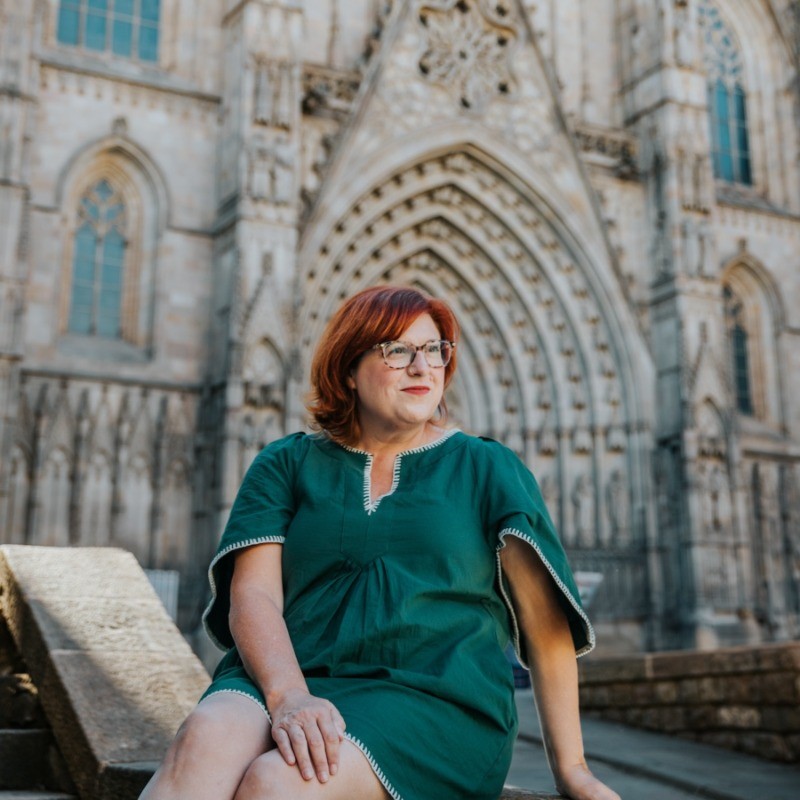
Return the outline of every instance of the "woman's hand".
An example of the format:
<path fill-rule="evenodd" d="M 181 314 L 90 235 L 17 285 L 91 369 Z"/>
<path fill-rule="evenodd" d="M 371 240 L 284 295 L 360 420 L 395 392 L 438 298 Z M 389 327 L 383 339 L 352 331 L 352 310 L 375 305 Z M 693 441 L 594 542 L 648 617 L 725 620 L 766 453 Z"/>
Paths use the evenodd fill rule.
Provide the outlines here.
<path fill-rule="evenodd" d="M 320 782 L 326 782 L 330 775 L 335 775 L 338 769 L 339 748 L 344 735 L 345 723 L 337 709 L 327 700 L 315 697 L 302 689 L 290 689 L 271 702 L 272 737 L 287 764 L 297 766 L 303 778 L 309 780 L 316 776 Z"/>
<path fill-rule="evenodd" d="M 620 796 L 596 778 L 593 775 L 585 763 L 579 763 L 557 771 L 556 785 L 559 792 L 572 800 L 620 800 Z"/>

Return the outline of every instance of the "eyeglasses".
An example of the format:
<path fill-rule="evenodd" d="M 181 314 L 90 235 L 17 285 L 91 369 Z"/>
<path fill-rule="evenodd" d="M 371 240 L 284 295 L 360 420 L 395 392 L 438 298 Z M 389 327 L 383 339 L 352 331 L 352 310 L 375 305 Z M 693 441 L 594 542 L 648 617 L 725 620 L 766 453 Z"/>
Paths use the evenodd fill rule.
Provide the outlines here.
<path fill-rule="evenodd" d="M 370 349 L 374 350 L 381 349 L 384 362 L 391 369 L 403 369 L 409 367 L 415 359 L 417 351 L 422 351 L 427 365 L 431 368 L 440 368 L 445 366 L 450 362 L 456 343 L 445 340 L 431 340 L 421 345 L 417 346 L 411 343 L 399 341 L 390 341 L 377 344 Z"/>

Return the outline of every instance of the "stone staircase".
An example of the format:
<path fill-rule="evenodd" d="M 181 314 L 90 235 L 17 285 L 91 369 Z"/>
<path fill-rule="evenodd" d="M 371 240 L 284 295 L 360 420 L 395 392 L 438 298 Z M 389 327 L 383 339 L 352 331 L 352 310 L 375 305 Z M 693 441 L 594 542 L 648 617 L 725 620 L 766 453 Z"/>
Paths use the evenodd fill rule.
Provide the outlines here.
<path fill-rule="evenodd" d="M 77 800 L 72 782 L 40 703 L 37 691 L 11 637 L 4 620 L 0 616 L 0 800 Z"/>

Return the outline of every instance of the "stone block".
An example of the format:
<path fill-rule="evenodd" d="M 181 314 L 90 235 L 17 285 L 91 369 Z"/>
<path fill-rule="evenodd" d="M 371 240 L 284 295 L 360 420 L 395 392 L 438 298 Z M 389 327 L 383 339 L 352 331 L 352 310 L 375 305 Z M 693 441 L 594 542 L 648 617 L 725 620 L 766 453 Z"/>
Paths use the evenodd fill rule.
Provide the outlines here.
<path fill-rule="evenodd" d="M 138 798 L 151 776 L 158 766 L 158 760 L 145 762 L 108 765 L 101 770 L 97 780 L 96 796 L 108 798 Z"/>
<path fill-rule="evenodd" d="M 731 675 L 718 680 L 721 692 L 720 701 L 729 704 L 744 704 L 761 702 L 763 693 L 763 682 L 769 675 Z"/>
<path fill-rule="evenodd" d="M 685 726 L 686 730 L 696 731 L 701 732 L 709 730 L 714 730 L 719 727 L 718 710 L 716 706 L 708 704 L 702 704 L 687 706 L 685 712 Z"/>
<path fill-rule="evenodd" d="M 675 678 L 685 676 L 706 676 L 746 672 L 752 672 L 757 669 L 758 657 L 752 648 L 729 648 L 722 650 L 707 652 L 678 652 L 658 654 L 653 655 L 651 667 L 653 677 L 664 678 Z"/>
<path fill-rule="evenodd" d="M 760 727 L 764 731 L 787 733 L 800 733 L 800 708 L 797 704 L 787 705 L 778 706 L 761 706 L 760 711 Z"/>
<path fill-rule="evenodd" d="M 208 685 L 209 676 L 176 629 L 133 556 L 122 551 L 102 548 L 64 549 L 13 546 L 0 548 L 0 578 L 2 609 L 40 693 L 41 702 L 81 796 L 102 800 L 137 798 L 145 772 L 159 761 L 178 727 Z"/>
<path fill-rule="evenodd" d="M 647 656 L 633 656 L 632 657 L 622 658 L 590 660 L 585 658 L 579 661 L 579 672 L 581 684 L 591 685 L 635 681 L 642 680 L 647 677 Z"/>
<path fill-rule="evenodd" d="M 24 588 L 25 597 L 51 600 L 61 598 L 122 598 L 139 599 L 155 594 L 147 578 L 132 554 L 116 548 L 71 548 L 37 547 L 22 545 L 2 545 L 0 549 L 0 583 L 6 584 L 9 576 L 13 574 L 15 583 Z"/>
<path fill-rule="evenodd" d="M 796 734 L 792 734 L 783 738 L 792 753 L 792 758 L 791 760 L 795 762 L 800 761 L 800 733 Z"/>
<path fill-rule="evenodd" d="M 771 645 L 764 645 L 755 650 L 757 657 L 759 671 L 800 671 L 800 642 L 790 642 Z"/>
<path fill-rule="evenodd" d="M 800 700 L 800 676 L 797 672 L 785 671 L 780 671 L 761 675 L 758 683 L 759 695 L 757 699 L 769 704 L 797 704 Z"/>
<path fill-rule="evenodd" d="M 652 699 L 654 703 L 661 704 L 675 704 L 679 696 L 678 684 L 674 681 L 659 681 L 652 684 Z"/>
<path fill-rule="evenodd" d="M 654 730 L 669 732 L 675 732 L 680 731 L 686 728 L 685 712 L 682 707 L 652 707 L 644 710 L 642 716 L 642 726 Z"/>
<path fill-rule="evenodd" d="M 639 707 L 629 707 L 624 709 L 620 709 L 616 715 L 618 720 L 630 725 L 637 726 L 644 726 L 647 709 Z"/>
<path fill-rule="evenodd" d="M 36 729 L 32 730 L 0 730 L 0 790 L 23 789 L 42 783 L 46 769 L 45 755 L 51 744 L 52 736 L 48 730 Z"/>
<path fill-rule="evenodd" d="M 720 728 L 759 729 L 761 722 L 761 712 L 758 708 L 745 706 L 723 706 L 716 709 L 717 723 Z"/>
<path fill-rule="evenodd" d="M 608 685 L 598 685 L 589 687 L 594 692 L 591 702 L 596 707 L 601 707 L 611 705 L 611 694 Z"/>

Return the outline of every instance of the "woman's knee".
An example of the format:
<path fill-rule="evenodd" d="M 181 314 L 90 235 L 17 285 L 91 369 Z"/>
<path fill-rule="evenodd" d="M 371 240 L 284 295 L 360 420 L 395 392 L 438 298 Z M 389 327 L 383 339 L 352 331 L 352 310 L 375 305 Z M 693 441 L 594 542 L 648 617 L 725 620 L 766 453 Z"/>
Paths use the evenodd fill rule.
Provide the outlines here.
<path fill-rule="evenodd" d="M 239 778 L 250 762 L 266 750 L 270 743 L 268 722 L 265 715 L 259 713 L 258 707 L 250 701 L 239 697 L 217 698 L 212 696 L 198 705 L 181 725 L 162 765 L 162 770 L 172 777 L 177 777 L 187 771 L 196 772 L 211 768 L 215 765 L 226 765 L 226 769 L 239 770 Z"/>
<path fill-rule="evenodd" d="M 291 778 L 302 780 L 298 771 L 296 776 L 289 774 L 290 769 L 297 771 L 295 767 L 291 767 L 284 762 L 281 756 L 276 751 L 263 755 L 251 762 L 242 779 L 235 796 L 234 800 L 286 800 L 288 787 L 287 782 L 292 783 Z"/>
<path fill-rule="evenodd" d="M 340 753 L 340 769 L 324 785 L 315 779 L 304 780 L 296 766 L 288 765 L 277 750 L 272 750 L 253 761 L 248 768 L 235 795 L 233 800 L 285 800 L 289 798 L 303 798 L 307 800 L 351 800 L 356 797 L 366 800 L 390 800 L 388 795 L 361 751 L 349 741 L 344 741 Z"/>

